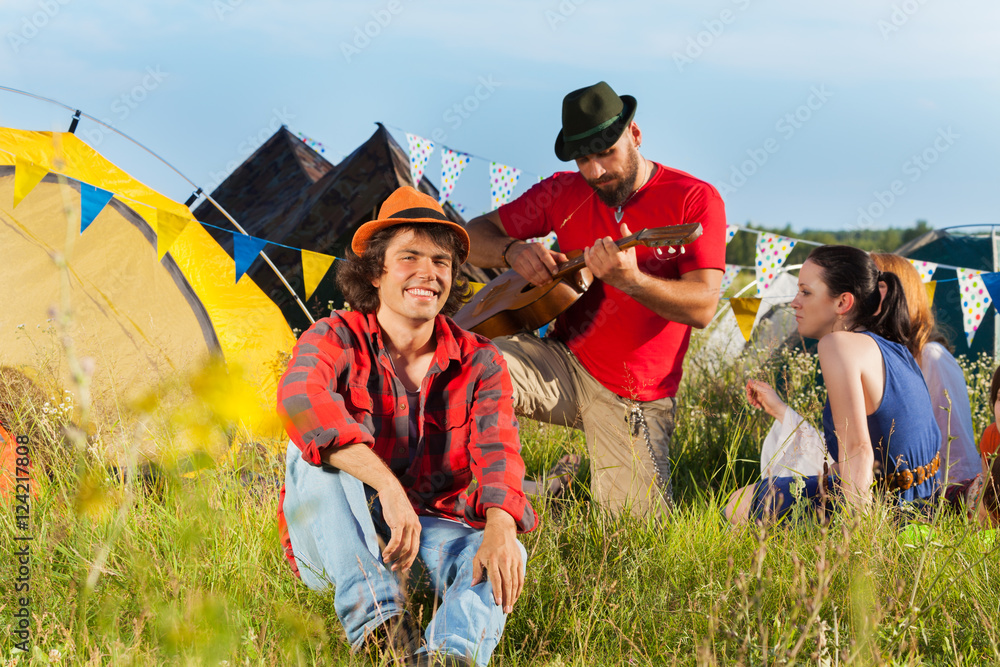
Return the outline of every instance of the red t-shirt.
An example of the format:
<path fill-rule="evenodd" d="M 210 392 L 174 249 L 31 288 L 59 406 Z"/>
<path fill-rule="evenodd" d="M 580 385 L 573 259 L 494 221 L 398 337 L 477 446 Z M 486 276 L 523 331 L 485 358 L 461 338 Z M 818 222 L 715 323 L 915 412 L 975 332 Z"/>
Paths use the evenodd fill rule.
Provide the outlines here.
<path fill-rule="evenodd" d="M 589 373 L 600 383 L 621 397 L 646 401 L 675 396 L 682 374 L 682 362 L 689 343 L 691 327 L 664 319 L 619 290 L 597 280 L 587 292 L 556 321 L 556 337 L 565 342 Z M 681 171 L 659 165 L 650 180 L 624 205 L 622 220 L 634 234 L 644 228 L 701 222 L 704 235 L 685 247 L 684 255 L 637 246 L 638 267 L 649 275 L 675 280 L 694 269 L 725 269 L 725 217 L 723 201 L 714 187 Z M 584 249 L 600 237 L 622 238 L 614 210 L 603 203 L 578 172 L 559 172 L 532 187 L 524 195 L 497 210 L 504 228 L 513 238 L 528 239 L 556 232 L 561 252 Z"/>

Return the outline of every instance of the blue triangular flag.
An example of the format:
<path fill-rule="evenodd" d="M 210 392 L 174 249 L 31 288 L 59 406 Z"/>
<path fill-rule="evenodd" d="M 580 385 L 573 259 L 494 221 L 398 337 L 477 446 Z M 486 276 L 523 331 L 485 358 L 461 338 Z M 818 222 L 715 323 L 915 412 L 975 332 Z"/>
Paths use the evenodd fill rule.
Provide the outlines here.
<path fill-rule="evenodd" d="M 266 240 L 245 235 L 234 232 L 234 254 L 236 274 L 236 283 L 244 275 L 258 255 L 268 243 Z"/>
<path fill-rule="evenodd" d="M 80 234 L 84 232 L 113 197 L 113 193 L 94 186 L 81 182 L 80 184 L 81 206 L 81 215 Z"/>
<path fill-rule="evenodd" d="M 984 284 L 994 304 L 1000 304 L 1000 273 L 996 272 L 982 273 L 980 277 Z"/>

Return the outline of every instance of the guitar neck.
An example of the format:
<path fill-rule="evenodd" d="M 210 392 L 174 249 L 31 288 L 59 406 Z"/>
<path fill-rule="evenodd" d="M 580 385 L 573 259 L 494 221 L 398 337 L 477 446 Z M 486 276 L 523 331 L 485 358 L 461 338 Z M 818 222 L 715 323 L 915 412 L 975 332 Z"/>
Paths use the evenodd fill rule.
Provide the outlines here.
<path fill-rule="evenodd" d="M 557 267 L 557 272 L 553 275 L 553 280 L 557 280 L 565 277 L 577 271 L 585 265 L 584 255 L 580 255 Z M 626 250 L 635 246 L 644 244 L 638 237 L 641 232 L 622 238 L 615 242 L 619 249 Z"/>
<path fill-rule="evenodd" d="M 616 241 L 616 245 L 621 249 L 625 250 L 637 245 L 657 247 L 688 244 L 700 237 L 703 231 L 700 223 L 696 222 L 656 228 L 647 228 Z M 585 265 L 584 257 L 581 255 L 570 260 L 558 267 L 552 279 L 559 279 L 564 278 L 578 270 Z"/>

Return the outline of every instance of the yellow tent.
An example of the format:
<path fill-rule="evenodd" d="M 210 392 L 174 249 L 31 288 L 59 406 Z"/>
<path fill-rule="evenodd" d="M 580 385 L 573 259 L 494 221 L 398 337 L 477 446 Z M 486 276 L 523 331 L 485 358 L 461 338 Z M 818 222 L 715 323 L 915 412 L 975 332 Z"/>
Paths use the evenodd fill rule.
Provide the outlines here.
<path fill-rule="evenodd" d="M 0 364 L 34 368 L 52 362 L 54 344 L 46 347 L 44 331 L 53 327 L 67 292 L 71 315 L 71 336 L 77 356 L 94 359 L 93 385 L 97 394 L 126 401 L 200 366 L 208 357 L 220 354 L 229 368 L 240 368 L 257 392 L 260 403 L 272 412 L 281 356 L 291 351 L 295 339 L 277 306 L 246 275 L 236 284 L 233 260 L 194 219 L 187 207 L 158 193 L 128 175 L 71 133 L 34 132 L 0 128 L 0 286 L 4 292 L 0 314 Z M 81 188 L 90 185 L 115 195 L 82 235 L 80 231 Z M 66 360 L 56 361 L 64 381 L 69 380 Z M 157 242 L 170 251 L 158 260 Z M 57 267 L 59 258 L 65 258 L 66 272 Z M 252 432 L 259 424 L 246 424 Z"/>

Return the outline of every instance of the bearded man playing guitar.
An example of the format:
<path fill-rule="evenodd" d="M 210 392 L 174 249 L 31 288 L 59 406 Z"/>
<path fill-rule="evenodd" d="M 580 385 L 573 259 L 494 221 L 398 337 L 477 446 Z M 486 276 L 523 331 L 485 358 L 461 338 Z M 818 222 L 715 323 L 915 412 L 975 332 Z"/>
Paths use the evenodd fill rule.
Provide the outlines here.
<path fill-rule="evenodd" d="M 593 498 L 611 512 L 662 513 L 671 505 L 669 446 L 674 426 L 675 398 L 692 327 L 705 328 L 716 311 L 725 261 L 725 217 L 723 201 L 714 187 L 683 172 L 653 162 L 638 154 L 643 135 L 633 119 L 637 105 L 634 97 L 617 95 L 605 82 L 569 93 L 563 101 L 562 128 L 554 144 L 558 159 L 577 162 L 578 172 L 560 172 L 542 181 L 514 201 L 468 223 L 472 246 L 469 262 L 482 267 L 509 267 L 535 285 L 545 285 L 574 251 L 580 251 L 595 279 L 592 286 L 556 320 L 553 333 L 542 339 L 526 333 L 494 340 L 503 354 L 513 380 L 516 411 L 534 419 L 583 429 L 587 437 Z M 642 247 L 620 250 L 614 240 L 644 228 L 669 226 L 701 222 L 704 234 L 680 250 Z M 555 232 L 561 252 L 523 241 Z"/>

